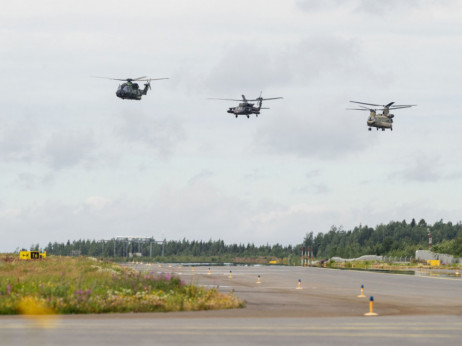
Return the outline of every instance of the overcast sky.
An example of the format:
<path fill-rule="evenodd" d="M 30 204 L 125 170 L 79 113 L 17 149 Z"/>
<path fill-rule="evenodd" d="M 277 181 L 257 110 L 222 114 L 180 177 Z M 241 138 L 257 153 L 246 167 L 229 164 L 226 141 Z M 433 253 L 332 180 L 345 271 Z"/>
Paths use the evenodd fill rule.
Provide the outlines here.
<path fill-rule="evenodd" d="M 462 140 L 461 95 L 462 67 L 462 1 L 445 0 L 291 0 L 47 1 L 24 1 L 3 2 L 0 14 L 0 251 L 77 239 L 109 239 L 115 236 L 153 236 L 158 239 L 223 240 L 228 243 L 299 244 L 307 232 L 327 232 L 332 225 L 350 229 L 360 224 L 372 226 L 397 220 L 461 221 Z M 367 112 L 348 111 L 349 100 L 386 104 L 390 102 L 419 105 L 413 108 L 395 111 L 394 131 L 367 131 Z M 89 76 L 171 78 L 152 82 L 152 90 L 140 101 L 120 100 L 114 95 L 119 82 Z M 210 98 L 258 97 L 262 90 L 264 97 L 285 97 L 264 103 L 267 108 L 258 118 L 234 117 L 225 111 L 238 103 L 206 99 Z"/>

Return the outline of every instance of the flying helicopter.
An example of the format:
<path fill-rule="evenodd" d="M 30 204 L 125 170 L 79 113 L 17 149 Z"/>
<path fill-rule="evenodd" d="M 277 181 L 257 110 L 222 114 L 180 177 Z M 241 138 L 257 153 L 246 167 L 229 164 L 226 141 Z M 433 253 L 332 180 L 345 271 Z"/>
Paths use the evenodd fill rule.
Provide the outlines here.
<path fill-rule="evenodd" d="M 417 105 L 396 105 L 395 102 L 391 102 L 386 105 L 380 105 L 354 101 L 350 101 L 350 102 L 358 104 L 360 108 L 348 108 L 348 110 L 355 110 L 368 111 L 370 112 L 369 117 L 367 120 L 368 129 L 370 132 L 372 127 L 376 127 L 378 131 L 380 128 L 383 131 L 388 128 L 392 131 L 393 130 L 392 126 L 393 122 L 394 114 L 390 114 L 390 110 L 392 110 L 412 107 Z M 372 108 L 369 106 L 379 107 L 381 108 Z M 377 111 L 382 111 L 382 113 L 377 114 Z"/>
<path fill-rule="evenodd" d="M 112 80 L 124 81 L 126 83 L 120 84 L 116 92 L 116 96 L 123 99 L 137 100 L 141 100 L 142 96 L 147 94 L 148 88 L 151 89 L 150 81 L 155 80 L 159 80 L 170 79 L 168 78 L 157 78 L 155 79 L 144 76 L 143 77 L 122 79 L 115 78 L 99 77 L 93 77 L 96 78 L 100 78 Z M 144 89 L 140 89 L 138 84 L 136 82 L 138 81 L 144 81 L 148 82 L 144 84 Z"/>
<path fill-rule="evenodd" d="M 240 115 L 244 115 L 250 118 L 250 115 L 255 114 L 257 118 L 261 109 L 270 109 L 262 107 L 262 102 L 268 100 L 282 99 L 284 97 L 265 98 L 261 98 L 261 92 L 259 97 L 255 99 L 246 99 L 245 95 L 241 95 L 243 99 L 232 99 L 210 98 L 211 99 L 221 100 L 234 101 L 243 101 L 236 107 L 230 107 L 227 111 L 227 113 L 234 114 L 236 118 Z M 258 105 L 255 108 L 255 104 L 250 102 L 257 102 Z"/>

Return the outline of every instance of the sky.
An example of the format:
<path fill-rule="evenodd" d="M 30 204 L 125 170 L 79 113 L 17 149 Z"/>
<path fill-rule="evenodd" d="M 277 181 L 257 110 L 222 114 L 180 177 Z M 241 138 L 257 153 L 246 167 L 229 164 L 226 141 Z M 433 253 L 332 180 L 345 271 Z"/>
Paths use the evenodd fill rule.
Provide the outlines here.
<path fill-rule="evenodd" d="M 462 67 L 462 2 L 454 0 L 225 0 L 41 1 L 24 0 L 2 4 L 0 34 L 0 251 L 79 239 L 110 239 L 117 236 L 152 236 L 156 239 L 223 240 L 227 243 L 299 245 L 307 232 L 328 232 L 333 225 L 348 230 L 360 225 L 377 226 L 394 220 L 461 221 L 462 143 L 461 95 Z M 382 104 L 414 104 L 418 107 L 395 111 L 393 131 L 367 131 L 367 112 L 346 110 L 350 100 Z M 141 101 L 121 100 L 114 95 L 120 82 L 90 77 L 133 78 L 144 76 L 169 79 L 152 82 L 152 89 Z M 238 103 L 207 98 L 257 98 L 261 91 L 263 96 L 284 98 L 266 102 L 259 118 L 235 117 L 225 111 Z"/>

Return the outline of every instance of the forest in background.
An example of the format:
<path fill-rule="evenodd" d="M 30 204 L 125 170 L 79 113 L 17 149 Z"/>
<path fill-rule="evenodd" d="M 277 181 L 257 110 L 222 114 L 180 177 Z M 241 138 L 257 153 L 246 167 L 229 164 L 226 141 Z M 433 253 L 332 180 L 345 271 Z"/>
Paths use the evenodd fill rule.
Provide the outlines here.
<path fill-rule="evenodd" d="M 394 221 L 374 227 L 360 225 L 351 230 L 345 230 L 341 227 L 332 226 L 328 232 L 324 233 L 309 232 L 301 239 L 301 243 L 294 246 L 277 244 L 272 245 L 236 244 L 225 244 L 223 240 L 193 241 L 185 240 L 165 240 L 163 251 L 162 244 L 148 242 L 125 244 L 118 240 L 114 245 L 114 240 L 105 241 L 91 240 L 76 240 L 63 243 L 51 242 L 43 249 L 37 244 L 31 246 L 31 250 L 46 250 L 47 254 L 68 256 L 73 255 L 85 255 L 99 257 L 114 257 L 119 258 L 128 257 L 130 253 L 140 253 L 142 257 L 151 257 L 157 261 L 235 262 L 247 262 L 250 258 L 280 259 L 280 263 L 289 264 L 299 262 L 302 248 L 310 246 L 316 259 L 326 259 L 336 256 L 346 258 L 355 258 L 363 255 L 402 256 L 413 257 L 418 249 L 428 249 L 429 233 L 432 234 L 433 252 L 450 254 L 462 258 L 462 224 L 459 222 L 455 224 L 441 220 L 431 225 L 426 223 L 423 219 L 417 222 L 413 219 L 409 223 L 404 220 L 400 222 Z"/>

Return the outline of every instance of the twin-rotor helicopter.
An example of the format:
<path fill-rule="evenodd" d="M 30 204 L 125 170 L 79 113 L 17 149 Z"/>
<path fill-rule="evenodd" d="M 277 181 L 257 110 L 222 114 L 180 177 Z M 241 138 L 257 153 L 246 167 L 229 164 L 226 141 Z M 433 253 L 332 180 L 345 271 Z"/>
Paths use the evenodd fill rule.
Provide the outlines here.
<path fill-rule="evenodd" d="M 393 122 L 394 115 L 389 112 L 393 110 L 413 107 L 414 105 L 396 105 L 395 102 L 391 102 L 386 105 L 373 104 L 355 101 L 349 101 L 359 105 L 360 108 L 348 108 L 348 110 L 355 110 L 368 111 L 370 112 L 369 116 L 367 120 L 368 129 L 370 132 L 372 127 L 378 128 L 376 130 L 382 129 L 383 132 L 386 129 L 394 130 L 392 126 Z M 371 108 L 370 106 L 377 107 L 381 108 Z M 377 111 L 381 111 L 383 113 L 377 113 Z"/>

